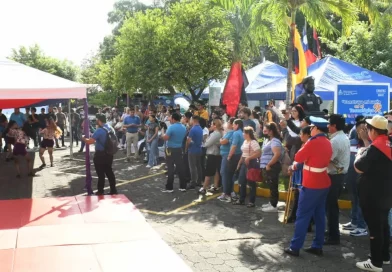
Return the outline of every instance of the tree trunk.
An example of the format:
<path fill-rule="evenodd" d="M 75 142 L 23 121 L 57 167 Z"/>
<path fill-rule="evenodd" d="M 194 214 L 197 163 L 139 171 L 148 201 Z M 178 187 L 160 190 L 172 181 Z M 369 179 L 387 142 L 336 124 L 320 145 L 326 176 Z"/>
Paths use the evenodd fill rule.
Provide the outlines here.
<path fill-rule="evenodd" d="M 170 95 L 175 95 L 176 93 L 176 92 L 173 86 L 169 85 L 168 87 L 167 85 L 167 89 L 170 93 Z"/>
<path fill-rule="evenodd" d="M 188 89 L 190 94 L 191 94 L 192 100 L 194 102 L 195 102 L 199 101 L 201 94 L 202 96 L 203 90 L 209 85 L 205 85 L 207 86 L 201 87 L 197 90 L 199 90 L 197 94 L 196 95 L 196 90 L 193 89 L 189 87 Z"/>
<path fill-rule="evenodd" d="M 295 22 L 296 12 L 296 10 L 294 9 L 292 10 L 291 11 L 291 15 L 290 34 L 288 46 L 288 61 L 287 80 L 286 101 L 286 109 L 289 109 L 290 106 L 289 106 L 292 102 L 291 96 L 292 92 L 292 79 L 293 67 L 294 63 L 293 63 L 294 43 Z"/>

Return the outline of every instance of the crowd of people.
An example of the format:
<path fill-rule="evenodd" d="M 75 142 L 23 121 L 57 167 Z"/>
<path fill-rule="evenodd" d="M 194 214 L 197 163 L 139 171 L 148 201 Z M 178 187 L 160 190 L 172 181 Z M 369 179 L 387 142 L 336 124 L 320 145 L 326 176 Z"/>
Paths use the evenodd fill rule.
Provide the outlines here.
<path fill-rule="evenodd" d="M 370 251 L 369 260 L 356 264 L 360 269 L 370 271 L 382 271 L 382 266 L 389 263 L 390 224 L 388 218 L 392 206 L 391 157 L 392 113 L 388 113 L 386 117 L 378 116 L 371 118 L 357 116 L 355 126 L 348 126 L 344 116 L 337 113 L 322 117 L 306 116 L 306 112 L 300 104 L 293 104 L 289 111 L 279 111 L 271 100 L 263 113 L 260 107 L 249 109 L 245 103 L 239 105 L 237 117 L 228 117 L 224 107 L 216 107 L 210 115 L 204 105 L 192 106 L 183 114 L 176 108 L 171 109 L 161 106 L 150 106 L 147 112 L 143 113 L 133 108 L 127 109 L 119 121 L 120 125 L 116 125 L 121 147 L 125 145 L 127 149 L 126 162 L 131 161 L 132 145 L 135 159 L 139 159 L 137 141 L 144 137 L 146 143 L 148 156 L 147 167 L 154 167 L 158 162 L 158 141 L 164 141 L 165 159 L 168 172 L 166 185 L 162 192 L 167 193 L 174 193 L 174 178 L 177 173 L 179 180 L 179 191 L 184 192 L 197 189 L 199 194 L 222 192 L 218 200 L 236 205 L 245 205 L 249 208 L 255 207 L 257 182 L 261 181 L 269 185 L 271 193 L 269 203 L 262 206 L 262 212 L 277 213 L 279 178 L 282 172 L 288 171 L 292 177 L 294 193 L 294 203 L 287 223 L 295 223 L 295 232 L 289 247 L 284 252 L 297 257 L 304 244 L 306 234 L 315 224 L 316 234 L 313 243 L 305 252 L 321 256 L 323 246 L 340 244 L 339 208 L 338 201 L 344 187 L 347 187 L 352 201 L 351 221 L 342 226 L 344 230 L 349 230 L 352 237 L 370 236 Z M 238 196 L 233 189 L 237 179 L 240 189 Z M 250 190 L 247 204 L 246 200 L 248 187 Z"/>
<path fill-rule="evenodd" d="M 173 193 L 175 174 L 179 179 L 179 191 L 197 190 L 202 195 L 221 192 L 220 201 L 252 208 L 256 206 L 256 193 L 259 180 L 270 186 L 271 195 L 268 204 L 262 205 L 262 213 L 278 213 L 280 174 L 291 174 L 294 193 L 293 205 L 287 223 L 295 223 L 294 237 L 285 252 L 297 257 L 304 243 L 306 234 L 315 224 L 316 232 L 313 244 L 304 251 L 321 256 L 323 245 L 340 245 L 340 233 L 338 200 L 344 187 L 348 188 L 352 204 L 351 221 L 341 226 L 354 237 L 369 235 L 371 253 L 368 261 L 357 263 L 357 267 L 369 271 L 382 271 L 383 264 L 389 264 L 390 224 L 388 218 L 392 204 L 392 174 L 390 137 L 392 133 L 392 111 L 385 116 L 369 118 L 358 116 L 353 127 L 348 126 L 344 117 L 338 113 L 322 117 L 308 116 L 301 104 L 292 104 L 290 110 L 279 111 L 272 99 L 264 110 L 257 106 L 252 110 L 244 103 L 240 103 L 236 117 L 227 116 L 224 106 L 213 108 L 210 115 L 203 103 L 192 105 L 184 114 L 179 107 L 167 107 L 160 105 L 151 105 L 144 111 L 137 107 L 125 108 L 122 114 L 115 107 L 111 110 L 98 110 L 96 127 L 91 129 L 91 134 L 81 137 L 80 132 L 84 122 L 73 111 L 72 140 L 82 140 L 81 153 L 85 144 L 95 144 L 94 162 L 98 178 L 98 194 L 104 194 L 105 175 L 109 179 L 111 195 L 117 193 L 115 177 L 112 167 L 114 153 L 111 144 L 126 151 L 125 162 L 140 161 L 143 148 L 147 151 L 146 168 L 157 166 L 163 158 L 167 168 L 167 180 L 162 192 Z M 17 108 L 7 124 L 0 112 L 0 127 L 10 153 L 13 144 L 13 158 L 24 157 L 30 162 L 26 150 L 28 143 L 27 137 L 33 138 L 35 147 L 39 144 L 42 167 L 46 166 L 43 156 L 45 149 L 49 152 L 51 167 L 53 163 L 52 155 L 54 144 L 58 147 L 60 138 L 64 146 L 63 131 L 67 124 L 67 118 L 59 107 L 55 115 L 51 107 L 48 112 L 36 115 L 33 107 L 31 113 L 21 114 Z M 237 179 L 240 188 L 238 196 L 234 191 L 234 184 Z M 159 145 L 164 151 L 161 159 Z M 19 177 L 18 159 L 15 160 Z M 29 175 L 34 175 L 30 166 Z"/>

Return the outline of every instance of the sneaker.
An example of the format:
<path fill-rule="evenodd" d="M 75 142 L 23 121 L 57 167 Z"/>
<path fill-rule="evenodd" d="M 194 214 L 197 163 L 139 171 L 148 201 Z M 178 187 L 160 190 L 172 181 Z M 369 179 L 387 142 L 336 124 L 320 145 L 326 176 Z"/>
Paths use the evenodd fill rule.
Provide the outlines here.
<path fill-rule="evenodd" d="M 262 208 L 262 212 L 270 213 L 274 213 L 279 211 L 278 210 L 277 207 L 273 207 L 272 205 L 268 206 L 270 207 Z"/>
<path fill-rule="evenodd" d="M 231 193 L 231 198 L 234 199 L 238 199 L 238 197 L 236 193 L 234 192 Z"/>
<path fill-rule="evenodd" d="M 219 191 L 221 189 L 218 187 L 211 186 L 211 188 L 207 190 L 207 191 L 211 193 L 215 193 Z"/>
<path fill-rule="evenodd" d="M 223 200 L 224 199 L 226 195 L 223 193 L 216 199 L 220 200 Z"/>
<path fill-rule="evenodd" d="M 198 193 L 204 195 L 206 194 L 206 190 L 202 187 L 202 189 L 201 187 Z"/>
<path fill-rule="evenodd" d="M 186 189 L 180 188 L 179 191 L 184 192 L 186 192 Z"/>
<path fill-rule="evenodd" d="M 344 231 L 345 230 L 353 230 L 357 229 L 357 225 L 355 225 L 350 222 L 342 225 Z"/>
<path fill-rule="evenodd" d="M 165 190 L 161 190 L 161 192 L 166 193 L 173 193 L 174 192 L 173 188 L 172 190 L 164 189 Z"/>
<path fill-rule="evenodd" d="M 271 205 L 269 202 L 267 204 L 263 204 L 262 206 L 263 210 L 264 208 L 268 208 L 272 206 Z"/>
<path fill-rule="evenodd" d="M 367 230 L 365 229 L 360 228 L 356 228 L 355 230 L 350 231 L 350 236 L 358 237 L 363 236 L 367 236 L 368 234 Z"/>
<path fill-rule="evenodd" d="M 382 272 L 383 270 L 384 269 L 374 266 L 371 262 L 371 260 L 366 260 L 368 261 L 358 262 L 356 263 L 356 267 L 362 270 L 367 271 Z"/>
<path fill-rule="evenodd" d="M 153 166 L 147 165 L 146 164 L 146 168 L 151 168 Z"/>

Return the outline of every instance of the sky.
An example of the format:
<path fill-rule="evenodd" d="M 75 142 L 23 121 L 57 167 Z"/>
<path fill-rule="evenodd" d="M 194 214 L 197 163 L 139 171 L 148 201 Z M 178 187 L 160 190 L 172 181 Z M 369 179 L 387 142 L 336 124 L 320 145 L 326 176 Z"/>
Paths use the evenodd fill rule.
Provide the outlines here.
<path fill-rule="evenodd" d="M 78 65 L 81 64 L 82 60 L 98 49 L 100 43 L 106 35 L 110 34 L 113 27 L 107 21 L 107 14 L 111 11 L 116 0 L 0 0 L 0 57 L 6 57 L 11 55 L 12 49 L 37 44 L 42 48 L 46 55 L 61 59 L 67 59 Z M 139 1 L 150 5 L 150 0 L 141 0 Z"/>

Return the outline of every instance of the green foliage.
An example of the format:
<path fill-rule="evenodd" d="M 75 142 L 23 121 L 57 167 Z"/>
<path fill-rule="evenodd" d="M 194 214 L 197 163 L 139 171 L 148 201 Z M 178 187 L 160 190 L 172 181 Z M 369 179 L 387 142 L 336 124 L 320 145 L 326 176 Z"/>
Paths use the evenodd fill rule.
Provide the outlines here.
<path fill-rule="evenodd" d="M 92 92 L 88 94 L 88 100 L 90 105 L 98 106 L 100 107 L 108 105 L 115 105 L 117 97 L 117 94 L 113 92 L 109 91 L 105 91 L 103 92 Z"/>
<path fill-rule="evenodd" d="M 228 50 L 226 39 L 228 33 L 225 29 L 223 13 L 216 9 L 212 8 L 201 1 L 180 2 L 171 6 L 167 14 L 160 9 L 148 10 L 144 13 L 138 13 L 133 17 L 128 19 L 120 30 L 121 34 L 117 40 L 117 48 L 118 54 L 114 61 L 115 80 L 117 85 L 130 92 L 140 91 L 151 96 L 164 89 L 168 90 L 176 88 L 180 90 L 185 90 L 190 92 L 194 99 L 197 99 L 196 89 L 205 87 L 210 79 L 218 78 L 229 63 Z"/>
<path fill-rule="evenodd" d="M 245 62 L 259 55 L 260 51 L 260 46 L 268 46 L 269 49 L 277 53 L 281 58 L 285 55 L 284 48 L 284 36 L 283 34 L 274 22 L 278 22 L 268 16 L 260 17 L 254 16 L 255 11 L 258 9 L 260 0 L 210 0 L 210 3 L 214 6 L 218 7 L 224 12 L 226 19 L 230 24 L 230 34 L 229 38 L 232 45 L 232 60 Z"/>
<path fill-rule="evenodd" d="M 345 61 L 350 62 L 385 75 L 392 77 L 392 31 L 390 27 L 390 22 L 389 18 L 385 17 L 380 19 L 376 24 L 372 25 L 366 22 L 358 22 L 352 26 L 351 36 L 347 37 L 341 37 L 335 41 L 326 39 L 322 39 L 333 52 L 335 56 Z"/>
<path fill-rule="evenodd" d="M 72 62 L 65 60 L 60 60 L 45 55 L 44 53 L 38 45 L 35 45 L 28 48 L 22 46 L 18 49 L 14 49 L 10 58 L 17 62 L 21 63 L 26 65 L 52 74 L 69 80 L 76 81 L 78 76 L 78 69 Z"/>

